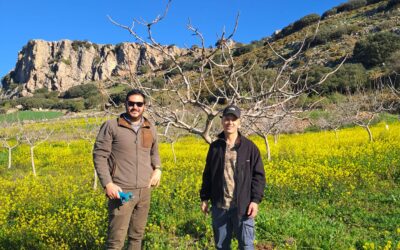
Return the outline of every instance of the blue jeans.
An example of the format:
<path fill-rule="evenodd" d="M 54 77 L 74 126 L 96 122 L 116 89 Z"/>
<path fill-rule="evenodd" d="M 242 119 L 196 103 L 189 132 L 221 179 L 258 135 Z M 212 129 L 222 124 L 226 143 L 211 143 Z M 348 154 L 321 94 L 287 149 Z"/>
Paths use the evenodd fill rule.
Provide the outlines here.
<path fill-rule="evenodd" d="M 254 250 L 254 241 L 255 237 L 254 228 L 254 219 L 246 216 L 238 217 L 237 212 L 237 208 L 233 208 L 228 210 L 219 208 L 214 206 L 211 208 L 212 214 L 212 225 L 214 234 L 214 238 L 215 244 L 217 249 L 224 249 L 222 250 L 230 249 L 232 236 L 234 232 L 239 244 L 239 249 L 248 250 Z"/>

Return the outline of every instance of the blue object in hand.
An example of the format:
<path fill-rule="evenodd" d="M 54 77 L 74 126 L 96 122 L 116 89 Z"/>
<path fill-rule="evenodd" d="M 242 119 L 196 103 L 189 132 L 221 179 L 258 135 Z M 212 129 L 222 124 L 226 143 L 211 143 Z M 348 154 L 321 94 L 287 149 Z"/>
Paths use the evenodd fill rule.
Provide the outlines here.
<path fill-rule="evenodd" d="M 120 192 L 119 193 L 120 199 L 122 203 L 123 204 L 127 202 L 131 199 L 133 198 L 133 196 L 132 192 L 126 192 L 128 193 Z"/>

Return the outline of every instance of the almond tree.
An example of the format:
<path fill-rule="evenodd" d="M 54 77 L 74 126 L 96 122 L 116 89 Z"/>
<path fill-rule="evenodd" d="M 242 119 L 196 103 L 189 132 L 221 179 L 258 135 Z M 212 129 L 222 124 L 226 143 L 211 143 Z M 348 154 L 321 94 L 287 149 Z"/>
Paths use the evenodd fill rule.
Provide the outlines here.
<path fill-rule="evenodd" d="M 34 149 L 39 145 L 48 140 L 54 130 L 49 130 L 45 128 L 43 128 L 36 130 L 32 128 L 23 127 L 22 132 L 22 137 L 25 142 L 29 145 L 30 149 L 31 164 L 32 166 L 33 175 L 36 176 L 36 171 L 34 157 Z"/>
<path fill-rule="evenodd" d="M 172 153 L 174 158 L 174 162 L 176 165 L 177 161 L 175 151 L 175 146 L 174 148 L 175 143 L 185 134 L 179 132 L 172 128 L 172 126 L 168 125 L 165 128 L 164 132 L 160 134 L 160 132 L 158 135 L 163 138 L 164 138 L 166 142 L 168 142 L 171 146 Z"/>
<path fill-rule="evenodd" d="M 0 134 L 0 140 L 2 147 L 6 148 L 8 151 L 8 168 L 9 170 L 12 166 L 12 150 L 17 147 L 20 143 L 20 134 L 15 131 L 12 131 L 10 125 L 6 124 L 2 126 L 3 128 Z"/>
<path fill-rule="evenodd" d="M 378 89 L 368 92 L 360 88 L 357 93 L 347 95 L 347 101 L 341 104 L 341 109 L 345 120 L 350 122 L 365 129 L 368 134 L 369 141 L 372 142 L 373 140 L 373 135 L 370 127 L 373 122 L 376 121 L 380 113 L 391 110 L 393 107 L 393 103 L 386 103 L 385 101 L 387 93 L 382 89 Z"/>
<path fill-rule="evenodd" d="M 92 157 L 93 153 L 93 149 L 94 150 L 93 146 L 95 142 L 97 134 L 99 130 L 100 126 L 96 115 L 95 120 L 95 122 L 90 122 L 88 117 L 85 117 L 85 125 L 84 127 L 80 126 L 74 126 L 74 130 L 77 135 L 82 139 L 88 143 L 88 144 L 91 148 L 90 154 Z M 93 176 L 94 180 L 93 181 L 93 189 L 97 190 L 98 182 L 98 178 L 96 170 L 93 168 L 94 173 Z"/>
<path fill-rule="evenodd" d="M 400 86 L 398 85 L 396 85 L 396 79 L 393 81 L 391 77 L 389 77 L 389 82 L 388 86 L 391 91 L 396 98 L 400 100 Z M 395 75 L 397 79 L 398 74 L 396 73 Z"/>
<path fill-rule="evenodd" d="M 218 39 L 215 47 L 206 49 L 204 37 L 201 32 L 189 22 L 186 28 L 198 38 L 201 46 L 186 49 L 186 55 L 190 55 L 196 66 L 190 70 L 184 70 L 184 62 L 185 56 L 175 53 L 157 42 L 152 32 L 152 28 L 166 16 L 171 1 L 169 1 L 164 14 L 157 17 L 151 22 L 143 20 L 134 20 L 131 26 L 121 24 L 109 17 L 112 23 L 128 31 L 138 42 L 142 44 L 144 49 L 150 48 L 165 56 L 170 63 L 169 67 L 164 70 L 164 82 L 162 87 L 146 86 L 133 73 L 130 83 L 132 87 L 142 89 L 150 99 L 147 111 L 157 124 L 165 126 L 173 126 L 187 132 L 201 136 L 207 143 L 211 143 L 216 134 L 212 133 L 215 119 L 219 116 L 223 105 L 234 104 L 241 106 L 243 110 L 243 119 L 273 119 L 268 124 L 274 125 L 285 112 L 285 107 L 291 104 L 302 95 L 313 90 L 320 85 L 342 65 L 344 60 L 334 69 L 312 84 L 302 80 L 301 75 L 306 75 L 309 66 L 307 62 L 303 67 L 298 67 L 296 74 L 301 76 L 294 77 L 293 64 L 303 59 L 303 55 L 306 44 L 306 39 L 299 43 L 297 51 L 293 51 L 291 56 L 285 57 L 276 52 L 272 45 L 268 43 L 270 49 L 277 59 L 277 63 L 281 65 L 273 70 L 276 74 L 272 79 L 266 78 L 253 83 L 247 81 L 252 74 L 257 64 L 257 60 L 240 61 L 233 57 L 234 45 L 232 39 L 238 26 L 238 15 L 232 32 L 228 36 L 224 30 Z M 148 39 L 144 38 L 137 33 L 135 25 L 142 25 L 146 28 Z M 268 127 L 263 133 L 270 132 L 272 128 Z M 169 99 L 171 104 L 165 104 L 165 98 Z"/>

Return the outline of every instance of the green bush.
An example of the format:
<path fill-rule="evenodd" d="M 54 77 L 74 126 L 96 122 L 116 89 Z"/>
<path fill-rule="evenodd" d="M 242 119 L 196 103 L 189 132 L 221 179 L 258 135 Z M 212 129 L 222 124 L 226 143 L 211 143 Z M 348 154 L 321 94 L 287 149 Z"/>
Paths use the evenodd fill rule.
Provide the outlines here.
<path fill-rule="evenodd" d="M 180 72 L 178 68 L 174 68 L 170 70 L 165 73 L 166 78 L 167 77 L 171 77 L 170 78 L 180 74 Z"/>
<path fill-rule="evenodd" d="M 174 63 L 171 59 L 168 59 L 164 61 L 161 65 L 161 69 L 163 70 L 167 70 L 167 69 L 171 68 Z"/>
<path fill-rule="evenodd" d="M 375 66 L 379 65 L 385 62 L 395 51 L 400 50 L 400 36 L 390 32 L 381 32 L 368 36 L 367 38 L 356 43 L 353 52 L 353 58 L 356 62 L 360 62 L 367 68 L 371 68 Z"/>
<path fill-rule="evenodd" d="M 396 72 L 400 73 L 400 59 L 399 61 L 400 55 L 400 50 L 399 50 L 395 52 L 388 58 L 387 62 L 387 66 L 391 73 L 392 72 Z"/>
<path fill-rule="evenodd" d="M 347 2 L 339 5 L 338 7 L 337 5 L 337 11 L 338 13 L 343 12 L 354 10 L 362 7 L 367 5 L 367 1 L 365 0 L 351 0 Z"/>
<path fill-rule="evenodd" d="M 326 19 L 326 18 L 334 15 L 338 13 L 337 8 L 335 7 L 333 8 L 332 8 L 324 12 L 321 17 L 322 20 Z"/>
<path fill-rule="evenodd" d="M 71 63 L 70 59 L 67 59 L 63 58 L 62 57 L 61 62 L 69 66 L 71 65 Z"/>
<path fill-rule="evenodd" d="M 245 45 L 237 48 L 235 49 L 232 55 L 235 57 L 237 57 L 244 54 L 251 52 L 253 49 L 254 51 L 255 45 L 251 44 L 247 45 Z"/>
<path fill-rule="evenodd" d="M 41 108 L 48 109 L 52 107 L 57 101 L 52 99 L 43 98 L 37 97 L 21 97 L 16 100 L 18 105 L 19 104 L 22 105 L 24 110 L 28 110 L 36 108 L 37 109 Z"/>
<path fill-rule="evenodd" d="M 356 25 L 344 25 L 337 27 L 329 26 L 325 26 L 321 27 L 320 31 L 318 32 L 313 41 L 311 41 L 312 46 L 323 44 L 339 39 L 344 35 L 349 35 L 357 31 L 360 28 Z"/>
<path fill-rule="evenodd" d="M 79 112 L 83 110 L 85 105 L 83 100 L 64 100 L 64 101 L 53 104 L 52 107 L 54 109 L 63 109 L 68 110 L 74 112 Z"/>
<path fill-rule="evenodd" d="M 388 11 L 392 9 L 399 8 L 400 6 L 400 0 L 390 0 L 387 4 L 385 10 Z"/>
<path fill-rule="evenodd" d="M 59 92 L 57 91 L 50 91 L 46 88 L 41 88 L 34 91 L 33 97 L 39 98 L 56 99 L 58 98 Z"/>
<path fill-rule="evenodd" d="M 350 92 L 351 93 L 355 92 L 358 88 L 362 87 L 367 86 L 369 82 L 366 70 L 362 64 L 344 64 L 332 77 L 328 78 L 327 83 L 328 89 L 329 87 L 329 92 L 337 91 L 341 93 L 346 93 Z"/>
<path fill-rule="evenodd" d="M 329 77 L 325 82 L 318 86 L 317 91 L 325 93 L 332 93 L 337 92 L 342 93 L 355 92 L 359 87 L 363 87 L 369 84 L 367 73 L 365 69 L 362 64 L 344 64 L 337 72 Z M 314 66 L 309 72 L 307 79 L 307 83 L 311 85 L 315 84 L 322 79 L 322 77 L 333 70 L 332 68 L 320 66 Z"/>
<path fill-rule="evenodd" d="M 320 15 L 316 14 L 310 14 L 305 16 L 299 20 L 295 21 L 293 25 L 293 30 L 294 32 L 302 29 L 303 28 L 315 23 L 316 23 L 321 19 Z"/>
<path fill-rule="evenodd" d="M 83 47 L 87 49 L 91 49 L 89 48 L 93 45 L 91 43 L 86 40 L 82 41 L 78 40 L 76 40 L 72 42 L 72 47 L 74 51 L 79 51 L 80 48 Z"/>
<path fill-rule="evenodd" d="M 184 62 L 181 66 L 183 71 L 194 71 L 198 70 L 201 66 L 199 62 L 193 61 L 187 61 L 189 62 Z"/>
<path fill-rule="evenodd" d="M 367 0 L 367 5 L 374 4 L 380 2 L 385 0 Z"/>
<path fill-rule="evenodd" d="M 117 105 L 119 105 L 125 102 L 126 94 L 126 92 L 121 92 L 119 93 L 114 93 L 110 95 L 111 100 Z"/>
<path fill-rule="evenodd" d="M 79 98 L 77 97 L 89 98 L 90 96 L 97 95 L 99 94 L 99 90 L 97 89 L 96 85 L 89 83 L 90 84 L 85 84 L 74 86 L 70 88 L 64 93 L 63 97 L 68 99 L 71 98 Z"/>
<path fill-rule="evenodd" d="M 163 88 L 165 83 L 165 82 L 164 78 L 160 77 L 156 77 L 158 78 L 154 78 L 151 83 L 153 87 L 158 88 Z"/>
<path fill-rule="evenodd" d="M 289 24 L 289 25 L 283 28 L 275 37 L 277 39 L 279 39 L 289 35 L 293 33 L 294 32 L 293 25 L 294 24 Z"/>
<path fill-rule="evenodd" d="M 142 65 L 138 67 L 137 72 L 138 75 L 143 75 L 149 73 L 151 71 L 151 67 L 148 65 Z"/>
<path fill-rule="evenodd" d="M 94 95 L 84 100 L 84 105 L 85 109 L 90 109 L 98 107 L 102 102 L 102 99 L 100 95 Z"/>

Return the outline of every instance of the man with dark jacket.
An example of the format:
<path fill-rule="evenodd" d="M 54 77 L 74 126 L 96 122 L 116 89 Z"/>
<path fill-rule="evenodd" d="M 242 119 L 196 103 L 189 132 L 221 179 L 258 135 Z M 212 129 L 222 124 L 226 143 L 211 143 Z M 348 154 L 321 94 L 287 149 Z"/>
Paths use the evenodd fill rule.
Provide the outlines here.
<path fill-rule="evenodd" d="M 106 121 L 101 127 L 95 142 L 93 157 L 95 167 L 101 183 L 109 200 L 108 205 L 109 221 L 108 230 L 107 249 L 121 249 L 124 245 L 126 236 L 128 232 L 128 249 L 141 249 L 141 244 L 150 206 L 151 186 L 158 186 L 161 176 L 160 159 L 159 155 L 156 129 L 143 115 L 145 108 L 145 96 L 140 90 L 134 89 L 127 93 L 125 105 L 127 111 L 119 116 L 119 118 Z M 127 202 L 122 203 L 119 192 L 131 192 L 133 195 L 132 199 Z"/>
<path fill-rule="evenodd" d="M 260 153 L 256 145 L 245 137 L 241 135 L 238 130 L 240 125 L 240 110 L 237 106 L 231 105 L 224 109 L 222 120 L 223 132 L 219 135 L 217 140 L 210 145 L 203 174 L 203 180 L 200 193 L 201 201 L 201 209 L 206 215 L 209 211 L 209 200 L 211 200 L 212 224 L 214 235 L 215 244 L 217 249 L 230 249 L 232 234 L 234 232 L 238 240 L 240 249 L 254 249 L 254 219 L 258 212 L 258 205 L 261 201 L 264 194 L 265 180 L 265 174 Z"/>

